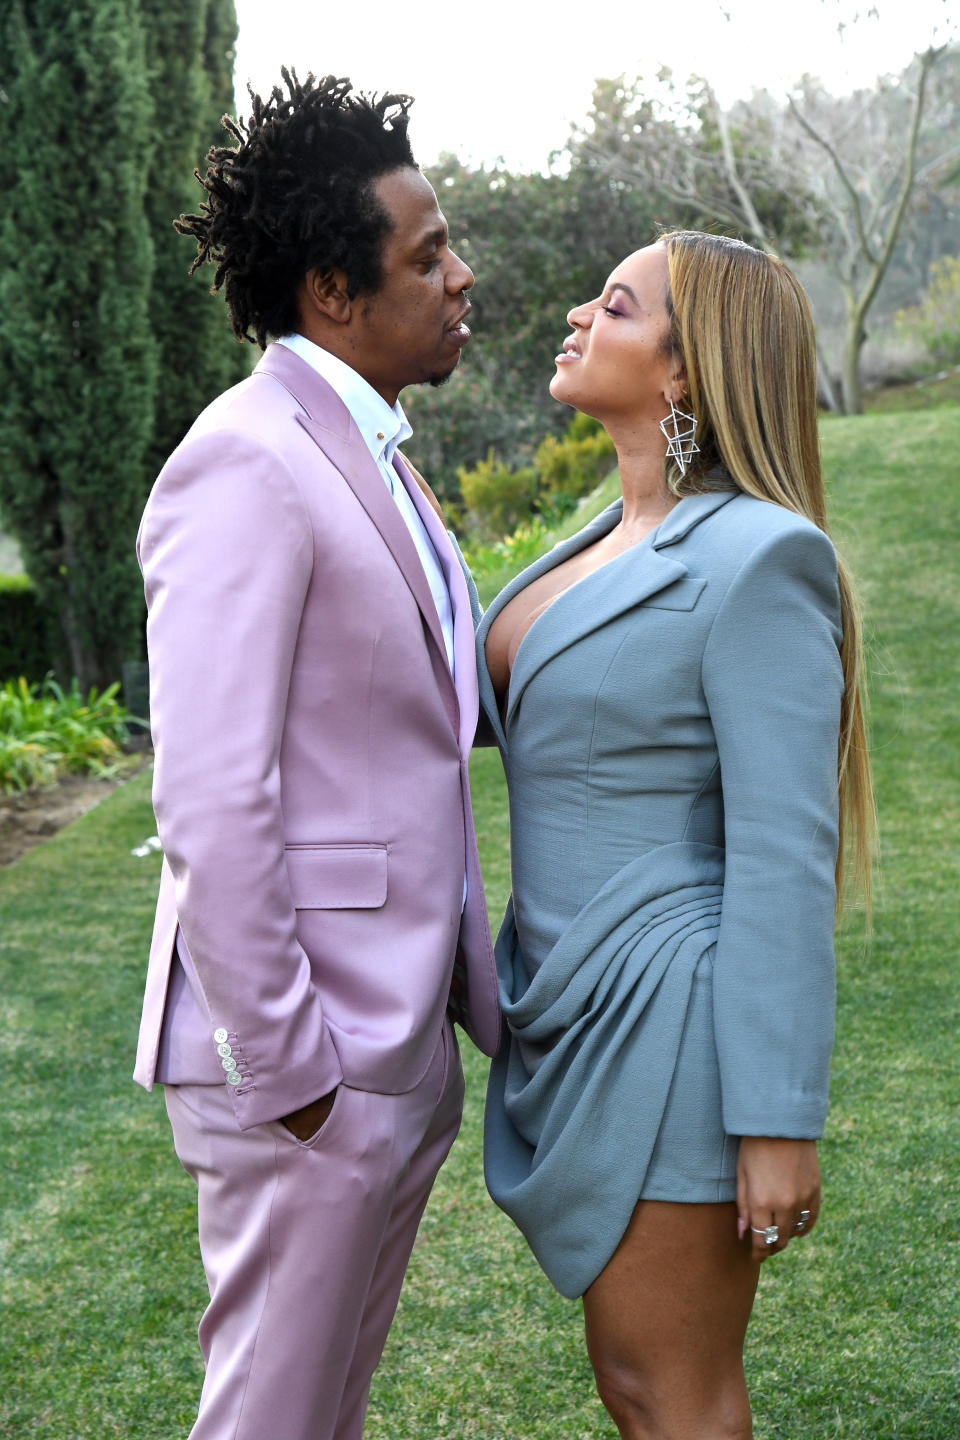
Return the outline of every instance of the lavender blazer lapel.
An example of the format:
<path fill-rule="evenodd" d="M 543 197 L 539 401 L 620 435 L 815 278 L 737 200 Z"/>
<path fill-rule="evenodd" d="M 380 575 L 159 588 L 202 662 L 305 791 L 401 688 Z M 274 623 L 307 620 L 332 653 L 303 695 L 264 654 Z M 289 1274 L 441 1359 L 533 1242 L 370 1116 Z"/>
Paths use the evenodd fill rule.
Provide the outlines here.
<path fill-rule="evenodd" d="M 437 557 L 450 597 L 453 620 L 454 686 L 459 708 L 459 730 L 461 749 L 468 754 L 476 731 L 479 708 L 476 668 L 473 610 L 465 576 L 459 558 L 441 520 L 400 455 L 395 455 L 394 465 L 420 517 Z"/>
<path fill-rule="evenodd" d="M 271 344 L 256 368 L 258 372 L 270 374 L 290 392 L 302 408 L 296 419 L 345 480 L 379 532 L 416 600 L 449 682 L 443 689 L 445 701 L 455 731 L 459 724 L 454 690 L 436 607 L 414 542 L 377 466 L 346 406 L 329 384 L 302 359 L 282 346 Z"/>

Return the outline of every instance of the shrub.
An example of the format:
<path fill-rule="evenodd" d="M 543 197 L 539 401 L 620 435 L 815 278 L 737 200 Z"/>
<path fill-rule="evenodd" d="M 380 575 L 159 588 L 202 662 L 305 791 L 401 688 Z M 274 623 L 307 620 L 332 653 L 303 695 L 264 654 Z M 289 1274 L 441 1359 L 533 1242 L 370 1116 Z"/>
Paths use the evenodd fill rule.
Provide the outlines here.
<path fill-rule="evenodd" d="M 547 436 L 536 451 L 535 464 L 541 487 L 554 502 L 561 496 L 570 504 L 593 490 L 606 476 L 616 463 L 616 453 L 612 442 L 597 420 L 578 412 L 562 438 Z"/>
<path fill-rule="evenodd" d="M 577 412 L 563 437 L 547 436 L 536 451 L 534 465 L 513 470 L 496 460 L 492 450 L 471 470 L 459 469 L 459 485 L 467 511 L 468 526 L 482 542 L 495 541 L 512 533 L 538 511 L 550 523 L 556 523 L 573 509 L 580 498 L 594 490 L 616 464 L 615 448 L 598 421 Z"/>
<path fill-rule="evenodd" d="M 896 317 L 897 329 L 902 335 L 920 340 L 935 363 L 946 366 L 960 363 L 960 255 L 935 261 L 930 270 L 931 279 L 923 299 L 918 305 L 899 311 Z"/>
<path fill-rule="evenodd" d="M 482 540 L 496 540 L 514 531 L 523 520 L 529 517 L 534 507 L 538 488 L 538 475 L 533 467 L 524 467 L 514 470 L 497 461 L 492 449 L 472 470 L 461 468 L 458 473 L 461 493 L 467 512 L 468 525 Z"/>
<path fill-rule="evenodd" d="M 122 748 L 128 733 L 128 713 L 117 698 L 117 683 L 100 692 L 93 688 L 85 699 L 75 679 L 66 692 L 49 676 L 40 684 L 30 685 L 25 678 L 7 681 L 0 689 L 0 791 L 23 790 L 35 785 L 50 783 L 65 773 L 110 774 L 122 757 Z"/>
<path fill-rule="evenodd" d="M 547 526 L 539 516 L 534 516 L 525 523 L 517 527 L 512 534 L 492 544 L 466 544 L 463 548 L 464 557 L 474 579 L 478 584 L 503 570 L 508 570 L 511 576 L 523 569 L 539 556 L 546 543 L 548 534 Z"/>
<path fill-rule="evenodd" d="M 28 680 L 39 681 L 51 667 L 46 641 L 46 624 L 31 582 L 26 575 L 0 575 L 0 678 L 8 676 L 25 676 Z"/>

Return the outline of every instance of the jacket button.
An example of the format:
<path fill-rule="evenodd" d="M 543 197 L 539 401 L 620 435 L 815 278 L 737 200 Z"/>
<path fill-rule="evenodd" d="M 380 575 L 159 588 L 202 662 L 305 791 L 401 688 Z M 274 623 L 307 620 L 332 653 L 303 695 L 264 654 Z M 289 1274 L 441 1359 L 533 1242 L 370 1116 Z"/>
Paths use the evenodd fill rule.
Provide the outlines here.
<path fill-rule="evenodd" d="M 236 1060 L 231 1057 L 226 1057 L 221 1060 L 222 1068 L 227 1072 L 232 1072 L 236 1070 L 237 1066 Z"/>
<path fill-rule="evenodd" d="M 238 1071 L 234 1070 L 227 1073 L 225 1078 L 227 1082 L 232 1085 L 238 1085 L 242 1082 L 242 1077 Z"/>
<path fill-rule="evenodd" d="M 222 1057 L 230 1057 L 232 1054 L 232 1047 L 226 1042 L 218 1044 L 217 1050 Z"/>
<path fill-rule="evenodd" d="M 213 1038 L 217 1044 L 220 1044 L 226 1042 L 228 1038 L 228 1033 L 226 1029 L 222 1027 L 218 1027 L 214 1032 Z"/>

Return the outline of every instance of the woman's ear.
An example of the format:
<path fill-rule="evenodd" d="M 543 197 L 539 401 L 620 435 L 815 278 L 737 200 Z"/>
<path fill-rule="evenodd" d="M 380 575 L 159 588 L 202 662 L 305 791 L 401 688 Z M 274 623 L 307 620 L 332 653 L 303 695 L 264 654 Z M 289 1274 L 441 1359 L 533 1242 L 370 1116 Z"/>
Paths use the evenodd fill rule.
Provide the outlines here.
<path fill-rule="evenodd" d="M 347 291 L 348 282 L 346 272 L 337 266 L 323 273 L 315 267 L 306 273 L 301 288 L 301 301 L 302 313 L 321 316 L 337 324 L 349 323 L 352 312 L 352 302 Z"/>
<path fill-rule="evenodd" d="M 689 388 L 686 369 L 679 355 L 675 359 L 675 364 L 671 374 L 669 388 L 665 393 L 665 398 L 676 406 L 683 406 L 689 402 Z"/>

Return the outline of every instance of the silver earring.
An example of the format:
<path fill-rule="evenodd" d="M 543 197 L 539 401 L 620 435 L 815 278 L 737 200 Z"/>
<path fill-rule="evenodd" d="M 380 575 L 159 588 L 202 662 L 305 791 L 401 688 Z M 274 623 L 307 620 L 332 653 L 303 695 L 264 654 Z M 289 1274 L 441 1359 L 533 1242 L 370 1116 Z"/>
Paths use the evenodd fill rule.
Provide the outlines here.
<path fill-rule="evenodd" d="M 670 403 L 670 414 L 659 422 L 659 427 L 667 440 L 667 457 L 675 459 L 681 471 L 681 476 L 685 476 L 688 465 L 694 454 L 699 453 L 699 446 L 694 442 L 698 423 L 696 417 L 675 407 L 671 398 Z"/>

